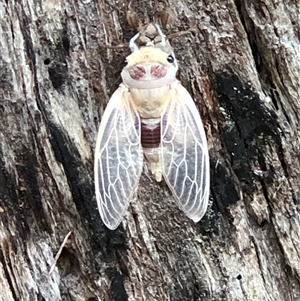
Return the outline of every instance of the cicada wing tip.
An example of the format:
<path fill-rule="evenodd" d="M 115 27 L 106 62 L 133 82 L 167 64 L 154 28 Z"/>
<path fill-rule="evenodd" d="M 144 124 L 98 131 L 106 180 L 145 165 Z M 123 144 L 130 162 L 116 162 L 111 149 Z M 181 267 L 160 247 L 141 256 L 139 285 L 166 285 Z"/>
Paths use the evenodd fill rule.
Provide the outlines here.
<path fill-rule="evenodd" d="M 105 225 L 108 229 L 113 231 L 117 229 L 120 224 L 120 221 L 119 223 L 113 224 L 104 223 Z"/>
<path fill-rule="evenodd" d="M 121 223 L 121 219 L 116 221 L 110 221 L 101 217 L 102 220 L 105 226 L 110 230 L 116 230 L 120 224 Z"/>
<path fill-rule="evenodd" d="M 192 220 L 193 220 L 193 222 L 197 223 L 203 218 L 207 211 L 207 206 L 206 206 L 200 210 L 200 211 L 192 213 L 189 213 L 185 212 L 188 217 Z"/>
<path fill-rule="evenodd" d="M 203 217 L 205 214 L 206 213 L 199 215 L 201 216 L 198 215 L 188 216 L 194 223 L 198 223 Z"/>

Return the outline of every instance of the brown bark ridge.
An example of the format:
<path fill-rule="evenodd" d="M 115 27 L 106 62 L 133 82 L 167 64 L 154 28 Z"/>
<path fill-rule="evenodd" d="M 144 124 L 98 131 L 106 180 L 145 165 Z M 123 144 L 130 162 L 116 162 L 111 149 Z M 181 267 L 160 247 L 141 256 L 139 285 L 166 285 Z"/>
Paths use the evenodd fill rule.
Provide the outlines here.
<path fill-rule="evenodd" d="M 116 300 L 176 300 L 281 301 L 300 300 L 300 231 L 299 227 L 300 179 L 299 121 L 300 61 L 300 5 L 298 0 L 166 1 L 171 17 L 167 30 L 172 33 L 189 28 L 193 22 L 197 22 L 197 30 L 171 41 L 181 68 L 181 80 L 198 104 L 207 134 L 211 164 L 211 193 L 209 209 L 202 221 L 194 225 L 176 206 L 165 184 L 157 184 L 146 170 L 141 179 L 137 200 L 132 202 L 121 226 L 116 231 L 109 231 L 102 224 L 96 206 L 93 184 L 93 152 L 98 128 L 104 108 L 117 84 L 121 63 L 130 49 L 111 49 L 103 46 L 125 43 L 136 33 L 126 22 L 127 1 L 88 0 L 82 1 L 0 0 L 0 227 L 0 300 Z M 152 20 L 162 4 L 154 1 L 132 1 L 132 7 Z"/>

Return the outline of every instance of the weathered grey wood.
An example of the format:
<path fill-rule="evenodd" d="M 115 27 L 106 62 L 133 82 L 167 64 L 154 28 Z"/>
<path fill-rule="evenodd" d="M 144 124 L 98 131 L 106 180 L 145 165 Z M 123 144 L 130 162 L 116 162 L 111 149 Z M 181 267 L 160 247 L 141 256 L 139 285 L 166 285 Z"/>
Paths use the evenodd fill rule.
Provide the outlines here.
<path fill-rule="evenodd" d="M 271 300 L 278 301 L 300 300 L 300 231 L 299 227 L 300 179 L 299 99 L 300 95 L 300 5 L 298 0 L 259 1 L 167 1 L 172 17 L 168 29 L 169 33 L 187 29 L 197 21 L 197 31 L 171 41 L 181 68 L 181 80 L 198 104 L 207 134 L 211 159 L 211 202 L 205 218 L 196 226 L 177 209 L 165 184 L 158 184 L 148 175 L 143 174 L 137 201 L 132 202 L 122 226 L 115 231 L 109 231 L 102 224 L 96 206 L 93 188 L 93 152 L 97 130 L 105 105 L 118 83 L 122 60 L 129 53 L 129 49 L 115 50 L 103 46 L 128 42 L 135 32 L 126 21 L 127 1 L 65 1 L 0 0 L 0 300 L 148 300 L 229 300 Z M 132 9 L 153 19 L 160 5 L 153 1 L 132 1 Z M 53 273 L 49 274 L 55 256 L 69 231 L 73 231 L 56 263 Z"/>

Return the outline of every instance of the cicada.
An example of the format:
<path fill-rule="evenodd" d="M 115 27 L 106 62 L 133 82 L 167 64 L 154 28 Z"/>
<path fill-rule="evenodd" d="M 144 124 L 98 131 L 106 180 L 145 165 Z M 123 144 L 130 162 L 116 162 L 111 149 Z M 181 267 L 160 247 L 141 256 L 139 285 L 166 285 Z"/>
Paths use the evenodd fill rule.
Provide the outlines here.
<path fill-rule="evenodd" d="M 136 197 L 139 180 L 143 169 L 143 158 L 145 158 L 156 181 L 165 180 L 173 195 L 179 207 L 193 222 L 198 222 L 206 212 L 209 196 L 209 158 L 206 137 L 199 113 L 192 97 L 176 78 L 178 67 L 173 51 L 165 52 L 165 45 L 169 46 L 158 25 L 156 25 L 161 41 L 159 45 L 151 43 L 141 47 L 134 47 L 134 42 L 137 36 L 133 37 L 130 43 L 130 47 L 133 52 L 125 59 L 126 65 L 121 72 L 122 83 L 112 96 L 103 115 L 97 137 L 94 169 L 96 197 L 101 217 L 105 225 L 112 230 L 118 226 L 130 201 Z"/>

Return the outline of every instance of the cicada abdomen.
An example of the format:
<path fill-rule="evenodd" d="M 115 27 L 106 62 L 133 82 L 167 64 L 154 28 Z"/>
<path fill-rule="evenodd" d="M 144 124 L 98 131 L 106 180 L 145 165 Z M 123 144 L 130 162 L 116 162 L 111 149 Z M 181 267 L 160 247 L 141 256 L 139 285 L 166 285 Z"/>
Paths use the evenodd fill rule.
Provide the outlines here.
<path fill-rule="evenodd" d="M 178 66 L 171 47 L 159 27 L 155 25 L 161 40 L 159 43 L 150 43 L 140 48 L 134 42 L 141 35 L 137 35 L 129 42 L 133 53 L 126 58 L 126 65 L 123 69 L 121 74 L 123 82 L 111 97 L 101 121 L 97 139 L 95 155 L 95 181 L 96 195 L 99 211 L 104 224 L 110 229 L 115 229 L 120 223 L 124 213 L 130 201 L 135 197 L 142 169 L 144 156 L 157 181 L 164 179 L 172 192 L 178 205 L 192 221 L 198 222 L 206 212 L 209 195 L 209 160 L 207 142 L 200 116 L 192 98 L 188 92 L 176 78 Z"/>

